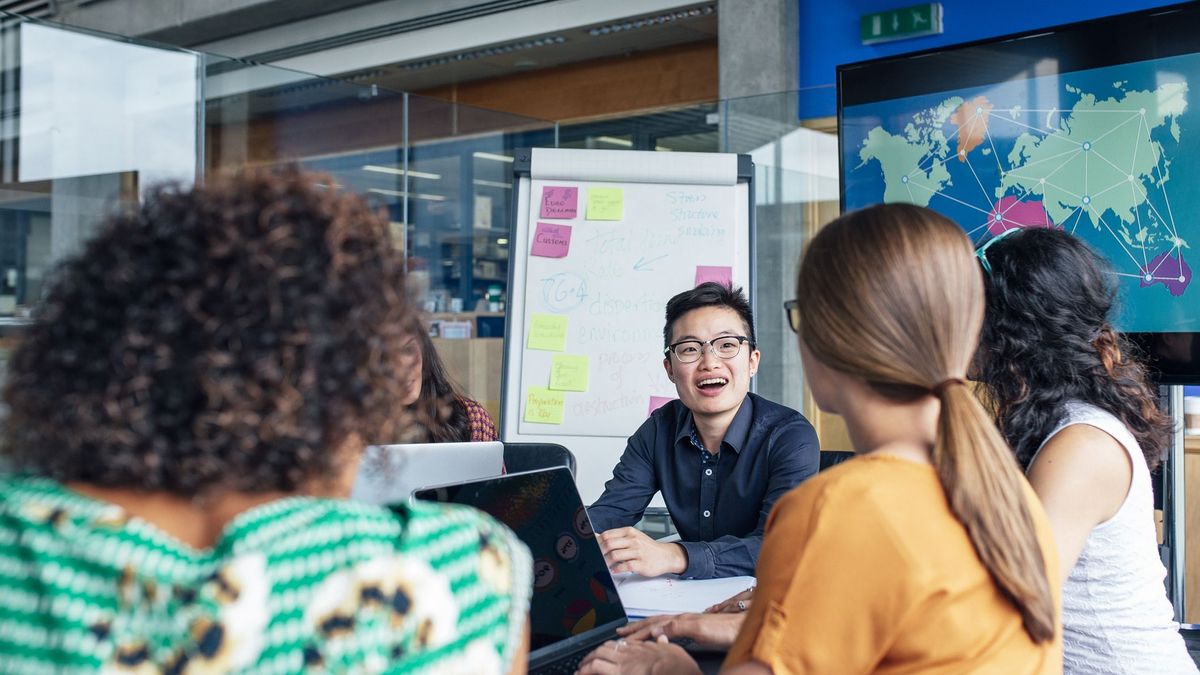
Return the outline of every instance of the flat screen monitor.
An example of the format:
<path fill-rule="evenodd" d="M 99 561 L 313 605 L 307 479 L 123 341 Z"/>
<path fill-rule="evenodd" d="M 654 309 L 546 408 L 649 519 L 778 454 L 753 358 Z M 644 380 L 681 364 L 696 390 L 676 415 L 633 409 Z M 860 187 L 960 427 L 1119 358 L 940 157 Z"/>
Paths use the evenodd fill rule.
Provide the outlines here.
<path fill-rule="evenodd" d="M 1163 383 L 1200 382 L 1200 284 L 1193 277 L 1200 253 L 1200 103 L 1191 87 L 1200 85 L 1200 3 L 1191 3 L 1112 17 L 954 47 L 846 65 L 838 69 L 841 206 L 846 211 L 881 202 L 910 202 L 937 210 L 961 225 L 977 245 L 1013 227 L 1057 227 L 1078 234 L 1110 261 L 1120 291 L 1115 325 L 1143 348 L 1154 375 Z"/>

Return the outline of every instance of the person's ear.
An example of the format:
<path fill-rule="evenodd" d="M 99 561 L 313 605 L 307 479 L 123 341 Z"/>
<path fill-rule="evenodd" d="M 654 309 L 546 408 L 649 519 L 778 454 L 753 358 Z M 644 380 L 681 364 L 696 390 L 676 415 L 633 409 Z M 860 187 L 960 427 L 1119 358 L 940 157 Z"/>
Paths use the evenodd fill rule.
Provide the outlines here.
<path fill-rule="evenodd" d="M 670 360 L 669 356 L 664 358 L 663 363 L 664 369 L 667 375 L 669 381 L 673 383 L 675 382 L 673 371 Z"/>
<path fill-rule="evenodd" d="M 760 350 L 755 349 L 750 353 L 749 362 L 749 373 L 752 378 L 757 372 L 761 356 Z"/>

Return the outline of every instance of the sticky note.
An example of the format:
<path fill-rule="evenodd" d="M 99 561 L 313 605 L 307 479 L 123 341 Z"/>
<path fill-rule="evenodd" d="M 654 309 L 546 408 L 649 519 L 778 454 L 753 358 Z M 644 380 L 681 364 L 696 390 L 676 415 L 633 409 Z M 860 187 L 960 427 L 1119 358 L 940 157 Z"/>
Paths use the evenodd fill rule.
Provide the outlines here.
<path fill-rule="evenodd" d="M 564 393 L 540 387 L 530 387 L 527 393 L 524 421 L 533 423 L 548 424 L 562 424 L 565 399 Z"/>
<path fill-rule="evenodd" d="M 557 355 L 552 358 L 549 389 L 584 392 L 588 390 L 589 362 L 589 357 L 585 355 Z"/>
<path fill-rule="evenodd" d="M 587 193 L 587 203 L 586 220 L 614 221 L 623 219 L 623 188 L 588 188 Z"/>
<path fill-rule="evenodd" d="M 650 398 L 647 415 L 649 415 L 659 408 L 676 399 L 669 397 L 651 396 Z"/>
<path fill-rule="evenodd" d="M 538 222 L 535 229 L 531 253 L 532 255 L 551 258 L 562 258 L 567 256 L 571 238 L 572 226 L 566 225 Z"/>
<path fill-rule="evenodd" d="M 528 349 L 555 351 L 564 351 L 566 346 L 566 339 L 568 320 L 566 315 L 540 314 L 536 313 L 532 315 L 527 344 Z"/>
<path fill-rule="evenodd" d="M 725 286 L 730 286 L 732 282 L 732 268 L 727 266 L 697 266 L 695 276 L 695 285 L 699 285 L 706 282 L 713 281 Z"/>
<path fill-rule="evenodd" d="M 540 217 L 545 218 L 568 219 L 576 217 L 577 213 L 578 187 L 547 186 L 543 188 Z"/>

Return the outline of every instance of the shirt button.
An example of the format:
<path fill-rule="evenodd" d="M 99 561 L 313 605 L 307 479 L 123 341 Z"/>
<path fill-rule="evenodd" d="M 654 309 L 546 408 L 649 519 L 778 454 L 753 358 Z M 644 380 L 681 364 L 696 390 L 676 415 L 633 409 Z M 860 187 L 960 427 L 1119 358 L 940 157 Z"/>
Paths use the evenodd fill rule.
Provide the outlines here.
<path fill-rule="evenodd" d="M 712 469 L 710 468 L 705 470 L 705 475 L 707 476 L 711 476 L 712 474 Z"/>
<path fill-rule="evenodd" d="M 711 516 L 711 512 L 709 510 L 705 510 L 704 512 L 703 510 L 703 515 L 706 519 L 707 518 Z"/>

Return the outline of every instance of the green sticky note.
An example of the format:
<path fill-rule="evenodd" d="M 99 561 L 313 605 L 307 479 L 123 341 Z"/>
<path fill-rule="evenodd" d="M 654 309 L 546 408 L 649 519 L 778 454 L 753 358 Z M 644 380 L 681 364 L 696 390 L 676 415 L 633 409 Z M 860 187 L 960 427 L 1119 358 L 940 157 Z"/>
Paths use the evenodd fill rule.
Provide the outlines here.
<path fill-rule="evenodd" d="M 527 393 L 524 421 L 533 423 L 561 425 L 563 420 L 563 411 L 565 402 L 563 393 L 540 387 L 530 387 Z"/>
<path fill-rule="evenodd" d="M 589 363 L 589 357 L 584 355 L 557 355 L 552 358 L 549 388 L 555 390 L 575 391 L 582 392 L 587 391 L 588 387 Z"/>
<path fill-rule="evenodd" d="M 623 220 L 623 188 L 587 188 L 587 199 L 586 220 L 614 221 Z"/>
<path fill-rule="evenodd" d="M 528 349 L 555 351 L 565 351 L 566 342 L 568 319 L 566 315 L 540 314 L 536 313 L 532 315 L 527 344 Z"/>

